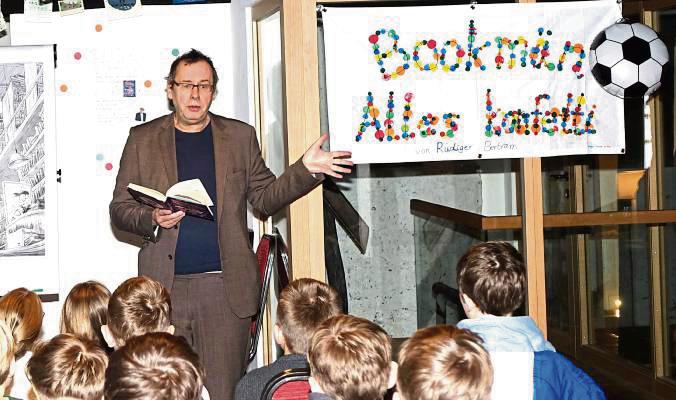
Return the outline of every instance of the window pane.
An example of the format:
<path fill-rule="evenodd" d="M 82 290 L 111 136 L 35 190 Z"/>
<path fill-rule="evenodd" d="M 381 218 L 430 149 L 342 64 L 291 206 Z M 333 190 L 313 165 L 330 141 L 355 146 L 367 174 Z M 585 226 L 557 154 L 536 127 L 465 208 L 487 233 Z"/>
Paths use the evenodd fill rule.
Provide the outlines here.
<path fill-rule="evenodd" d="M 586 257 L 588 316 L 590 343 L 607 352 L 645 367 L 652 367 L 650 260 L 648 233 L 648 227 L 644 225 L 613 225 L 592 228 L 586 236 Z"/>

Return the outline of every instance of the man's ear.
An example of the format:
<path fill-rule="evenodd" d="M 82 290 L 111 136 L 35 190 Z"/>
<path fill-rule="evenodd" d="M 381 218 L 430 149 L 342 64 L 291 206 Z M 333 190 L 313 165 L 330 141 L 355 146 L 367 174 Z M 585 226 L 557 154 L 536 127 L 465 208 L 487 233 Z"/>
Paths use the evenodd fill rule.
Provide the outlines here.
<path fill-rule="evenodd" d="M 175 327 L 174 325 L 170 325 L 166 330 L 166 333 L 168 333 L 172 335 L 175 335 Z"/>
<path fill-rule="evenodd" d="M 102 325 L 101 328 L 101 332 L 107 344 L 110 348 L 117 349 L 118 345 L 117 341 L 107 325 Z"/>
<path fill-rule="evenodd" d="M 311 392 L 318 393 L 324 393 L 324 392 L 317 382 L 315 378 L 311 376 L 309 379 L 310 389 L 311 387 Z"/>
<path fill-rule="evenodd" d="M 390 366 L 390 373 L 388 381 L 388 389 L 392 388 L 396 385 L 397 381 L 398 366 L 397 362 L 393 361 L 391 361 Z"/>

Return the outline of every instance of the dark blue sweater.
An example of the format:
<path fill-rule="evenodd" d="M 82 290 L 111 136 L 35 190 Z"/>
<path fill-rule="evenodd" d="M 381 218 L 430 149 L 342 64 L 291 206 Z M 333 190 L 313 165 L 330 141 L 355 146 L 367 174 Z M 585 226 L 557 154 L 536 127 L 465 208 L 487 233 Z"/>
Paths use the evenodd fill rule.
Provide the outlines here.
<path fill-rule="evenodd" d="M 180 223 L 180 229 L 175 254 L 175 274 L 180 275 L 217 271 L 221 271 L 216 206 L 211 206 L 216 220 L 212 221 L 186 215 Z M 217 204 L 213 139 L 210 123 L 203 131 L 188 133 L 176 129 L 175 134 L 178 180 L 200 179 L 206 189 L 214 204 Z"/>

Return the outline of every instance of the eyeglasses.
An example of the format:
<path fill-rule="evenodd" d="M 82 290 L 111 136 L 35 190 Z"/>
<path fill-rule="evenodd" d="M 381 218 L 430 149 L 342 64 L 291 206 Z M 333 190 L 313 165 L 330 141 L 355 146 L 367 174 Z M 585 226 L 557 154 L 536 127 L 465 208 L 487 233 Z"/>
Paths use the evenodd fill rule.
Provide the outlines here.
<path fill-rule="evenodd" d="M 209 93 L 213 91 L 214 86 L 210 83 L 200 83 L 194 84 L 190 82 L 183 82 L 171 81 L 180 91 L 185 92 L 192 92 L 192 88 L 197 88 L 199 92 Z"/>

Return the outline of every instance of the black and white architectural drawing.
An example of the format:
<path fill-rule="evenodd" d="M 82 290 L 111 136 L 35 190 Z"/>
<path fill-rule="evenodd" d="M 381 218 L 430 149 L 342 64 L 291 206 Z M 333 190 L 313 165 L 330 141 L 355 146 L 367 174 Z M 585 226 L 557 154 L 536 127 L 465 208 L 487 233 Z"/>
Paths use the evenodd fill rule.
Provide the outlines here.
<path fill-rule="evenodd" d="M 44 256 L 46 239 L 45 230 L 45 137 L 44 83 L 44 72 L 43 63 L 0 63 L 0 257 L 21 256 Z"/>

